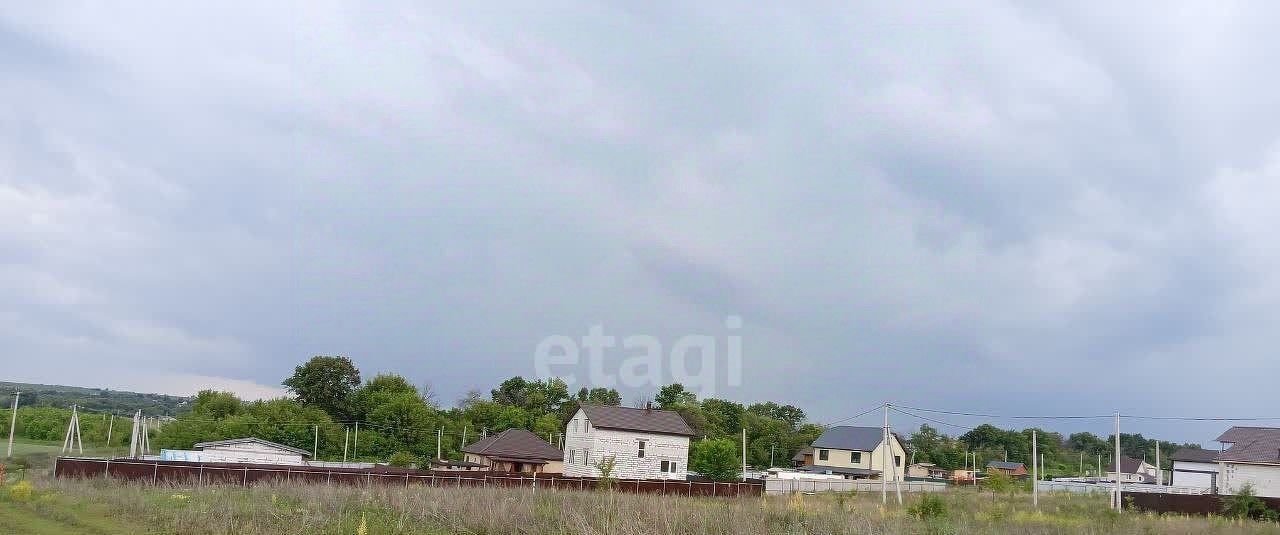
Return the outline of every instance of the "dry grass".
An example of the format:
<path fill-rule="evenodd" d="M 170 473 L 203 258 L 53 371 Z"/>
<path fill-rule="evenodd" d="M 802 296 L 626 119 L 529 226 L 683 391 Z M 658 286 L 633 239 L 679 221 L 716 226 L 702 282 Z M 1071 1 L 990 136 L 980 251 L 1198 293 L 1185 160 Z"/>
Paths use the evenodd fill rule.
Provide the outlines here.
<path fill-rule="evenodd" d="M 26 503 L 1 505 L 27 508 L 41 515 L 107 514 L 125 518 L 158 533 L 207 534 L 269 534 L 356 533 L 363 517 L 369 534 L 431 533 L 526 534 L 935 534 L 1142 534 L 1159 533 L 1195 535 L 1279 533 L 1277 525 L 1221 519 L 1110 513 L 1103 497 L 1065 495 L 1044 497 L 1037 513 L 1024 494 L 992 500 L 991 495 L 962 490 L 946 493 L 947 517 L 922 521 L 908 515 L 902 506 L 880 507 L 878 495 L 834 495 L 740 499 L 669 497 L 645 495 L 492 489 L 474 489 L 268 485 L 251 488 L 210 488 L 150 487 L 106 481 L 38 480 L 36 497 Z"/>

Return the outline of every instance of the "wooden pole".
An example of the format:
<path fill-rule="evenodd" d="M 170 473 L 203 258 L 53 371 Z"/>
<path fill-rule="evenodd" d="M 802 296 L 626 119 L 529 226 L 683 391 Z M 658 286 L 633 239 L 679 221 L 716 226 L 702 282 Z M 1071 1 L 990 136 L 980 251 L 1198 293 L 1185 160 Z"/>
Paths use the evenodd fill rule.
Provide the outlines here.
<path fill-rule="evenodd" d="M 1037 431 L 1032 428 L 1032 468 L 1033 506 L 1038 508 L 1038 487 L 1039 480 L 1037 456 L 1038 443 L 1037 442 Z"/>
<path fill-rule="evenodd" d="M 1157 438 L 1156 443 L 1156 449 L 1155 456 L 1156 460 L 1157 476 L 1157 486 L 1162 486 L 1163 484 L 1162 470 L 1160 462 L 1160 442 Z"/>
<path fill-rule="evenodd" d="M 350 441 L 350 428 L 345 428 L 344 438 L 343 459 L 342 461 L 345 466 L 348 456 L 348 445 Z"/>
<path fill-rule="evenodd" d="M 312 460 L 314 461 L 318 459 L 318 425 L 314 425 L 314 430 L 313 453 Z"/>
<path fill-rule="evenodd" d="M 352 443 L 351 451 L 351 455 L 353 459 L 357 457 L 358 442 L 359 430 L 359 421 L 356 421 L 354 428 L 354 435 Z"/>
<path fill-rule="evenodd" d="M 8 442 L 8 446 L 6 458 L 12 458 L 15 431 L 16 427 L 16 419 L 19 397 L 21 393 L 20 391 L 15 391 L 11 419 L 11 425 Z"/>
<path fill-rule="evenodd" d="M 1116 471 L 1115 492 L 1115 508 L 1117 512 L 1122 512 L 1122 494 L 1120 478 L 1121 466 L 1120 419 L 1119 411 L 1115 413 L 1115 461 L 1114 463 Z"/>
<path fill-rule="evenodd" d="M 437 439 L 437 459 L 439 460 L 443 459 L 442 454 L 442 445 L 443 427 L 438 428 Z"/>
<path fill-rule="evenodd" d="M 112 435 L 114 422 L 114 413 L 112 413 L 110 417 L 107 438 L 107 447 L 110 448 L 111 444 Z"/>
<path fill-rule="evenodd" d="M 746 450 L 746 429 L 743 427 L 741 436 L 742 450 L 742 461 L 741 465 L 742 467 L 741 478 L 742 482 L 746 480 L 747 471 Z"/>
<path fill-rule="evenodd" d="M 882 443 L 886 446 L 882 451 L 881 489 L 882 505 L 887 505 L 887 479 L 888 473 L 887 469 L 888 465 L 888 414 L 889 406 L 886 402 L 883 407 Z"/>

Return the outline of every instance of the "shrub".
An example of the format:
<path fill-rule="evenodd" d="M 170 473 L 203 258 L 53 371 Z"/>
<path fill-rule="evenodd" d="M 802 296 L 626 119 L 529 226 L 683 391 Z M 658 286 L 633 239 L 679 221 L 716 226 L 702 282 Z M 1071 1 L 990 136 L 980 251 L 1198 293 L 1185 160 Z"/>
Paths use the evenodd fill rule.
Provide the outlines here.
<path fill-rule="evenodd" d="M 28 481 L 21 481 L 13 485 L 9 490 L 10 498 L 15 501 L 20 502 L 25 502 L 30 500 L 33 490 L 32 484 Z"/>
<path fill-rule="evenodd" d="M 413 467 L 417 462 L 417 457 L 410 453 L 401 451 L 391 455 L 388 461 L 389 466 L 406 468 Z"/>
<path fill-rule="evenodd" d="M 939 519 L 947 518 L 948 512 L 946 502 L 939 496 L 925 493 L 920 500 L 908 508 L 908 514 L 922 520 Z"/>
<path fill-rule="evenodd" d="M 1223 502 L 1223 512 L 1225 516 L 1236 518 L 1243 518 L 1258 519 L 1263 518 L 1269 511 L 1265 503 L 1255 495 L 1252 485 L 1246 484 L 1239 489 L 1236 494 L 1227 498 Z"/>

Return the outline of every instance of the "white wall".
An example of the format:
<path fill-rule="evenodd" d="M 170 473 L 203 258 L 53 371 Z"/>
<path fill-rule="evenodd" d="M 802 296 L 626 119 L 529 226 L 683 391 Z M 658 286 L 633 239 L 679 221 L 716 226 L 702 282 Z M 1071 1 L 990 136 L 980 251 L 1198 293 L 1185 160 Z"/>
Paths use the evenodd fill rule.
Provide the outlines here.
<path fill-rule="evenodd" d="M 286 453 L 280 453 L 277 449 L 270 452 L 248 450 L 248 449 L 207 449 L 202 451 L 184 450 L 161 450 L 160 460 L 212 463 L 240 463 L 300 465 L 304 464 L 302 456 L 298 454 Z"/>
<path fill-rule="evenodd" d="M 614 456 L 616 461 L 613 477 L 624 479 L 656 479 L 685 480 L 687 476 L 689 437 L 602 429 L 590 425 L 581 409 L 569 423 L 566 429 L 564 465 L 564 475 L 569 476 L 597 477 L 601 475 L 595 465 L 605 456 Z M 675 472 L 661 472 L 662 461 L 676 464 Z M 638 458 L 638 444 L 641 440 L 645 442 L 645 458 Z"/>
<path fill-rule="evenodd" d="M 1206 463 L 1182 461 L 1173 461 L 1172 481 L 1167 482 L 1172 485 L 1194 487 L 1209 489 L 1213 487 L 1213 479 L 1219 468 L 1218 463 Z"/>
<path fill-rule="evenodd" d="M 1220 475 L 1219 492 L 1226 494 L 1233 494 L 1246 484 L 1252 484 L 1255 495 L 1263 497 L 1280 497 L 1280 466 L 1242 464 L 1223 462 Z"/>

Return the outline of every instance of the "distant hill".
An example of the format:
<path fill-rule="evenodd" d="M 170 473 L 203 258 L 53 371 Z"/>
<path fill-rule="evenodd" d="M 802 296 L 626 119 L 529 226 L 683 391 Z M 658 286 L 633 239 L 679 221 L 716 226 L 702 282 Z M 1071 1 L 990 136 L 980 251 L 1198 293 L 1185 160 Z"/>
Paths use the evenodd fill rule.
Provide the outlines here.
<path fill-rule="evenodd" d="M 175 415 L 186 410 L 190 397 L 141 393 L 94 388 L 54 385 L 47 385 L 7 382 L 0 381 L 0 407 L 9 408 L 12 404 L 12 395 L 15 390 L 20 390 L 22 394 L 19 399 L 20 406 L 48 406 L 66 408 L 74 404 L 93 410 L 114 412 L 118 414 L 127 414 L 141 409 L 147 415 Z"/>

